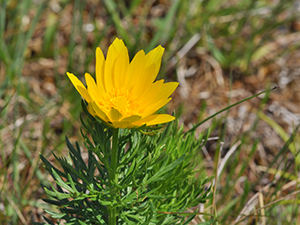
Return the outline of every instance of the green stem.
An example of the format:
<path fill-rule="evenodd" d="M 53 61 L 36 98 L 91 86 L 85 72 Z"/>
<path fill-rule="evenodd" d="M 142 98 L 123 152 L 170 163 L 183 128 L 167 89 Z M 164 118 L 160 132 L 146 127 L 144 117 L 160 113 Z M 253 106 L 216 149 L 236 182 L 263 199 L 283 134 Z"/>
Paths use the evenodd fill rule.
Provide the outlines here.
<path fill-rule="evenodd" d="M 112 145 L 111 166 L 111 171 L 109 175 L 109 179 L 111 183 L 118 183 L 118 175 L 116 170 L 117 166 L 118 146 L 118 137 L 119 129 L 115 129 L 113 130 Z M 109 225 L 116 225 L 116 208 L 112 206 L 111 205 L 108 209 L 109 216 L 108 221 L 109 219 Z M 114 197 L 118 195 L 117 194 L 115 190 L 113 187 L 112 198 L 116 198 Z"/>

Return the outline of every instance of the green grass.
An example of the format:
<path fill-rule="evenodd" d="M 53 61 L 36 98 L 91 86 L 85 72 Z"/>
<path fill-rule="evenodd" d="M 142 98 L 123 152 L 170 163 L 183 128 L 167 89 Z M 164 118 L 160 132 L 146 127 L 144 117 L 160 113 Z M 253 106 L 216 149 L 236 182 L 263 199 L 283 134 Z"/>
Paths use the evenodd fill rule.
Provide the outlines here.
<path fill-rule="evenodd" d="M 85 71 L 94 74 L 94 51 L 98 45 L 106 52 L 108 46 L 116 36 L 123 39 L 128 48 L 131 58 L 138 50 L 143 49 L 147 52 L 159 44 L 166 48 L 159 77 L 168 80 L 176 80 L 179 68 L 197 66 L 197 57 L 192 56 L 202 51 L 205 57 L 212 57 L 223 70 L 226 82 L 243 81 L 245 77 L 256 74 L 259 69 L 268 65 L 283 55 L 291 54 L 299 47 L 299 43 L 287 42 L 281 45 L 270 45 L 280 39 L 287 40 L 292 33 L 288 26 L 297 18 L 293 10 L 293 1 L 222 1 L 218 0 L 204 1 L 193 0 L 189 1 L 176 0 L 160 4 L 142 0 L 122 1 L 103 0 L 101 5 L 93 1 L 67 0 L 58 3 L 45 1 L 16 1 L 0 0 L 0 174 L 0 224 L 29 224 L 33 220 L 38 220 L 45 214 L 41 209 L 50 207 L 39 199 L 46 197 L 39 183 L 51 182 L 39 159 L 40 152 L 50 161 L 55 161 L 51 156 L 51 151 L 55 151 L 57 155 L 66 153 L 66 146 L 63 140 L 65 136 L 81 141 L 79 116 L 80 112 L 80 103 L 79 96 L 65 75 L 66 71 L 74 72 L 81 79 Z M 299 159 L 299 148 L 300 138 L 297 123 L 292 135 L 276 122 L 266 115 L 264 109 L 269 104 L 267 95 L 261 102 L 259 108 L 254 112 L 255 118 L 251 128 L 237 133 L 228 141 L 229 132 L 226 121 L 230 116 L 227 114 L 211 123 L 212 136 L 222 137 L 217 141 L 212 141 L 210 156 L 214 161 L 214 167 L 200 155 L 198 164 L 214 171 L 228 153 L 232 153 L 216 179 L 216 190 L 214 200 L 205 204 L 205 212 L 212 213 L 217 216 L 221 224 L 232 224 L 247 207 L 252 214 L 237 224 L 258 224 L 266 220 L 265 224 L 299 224 L 299 194 L 294 194 L 291 199 L 282 197 L 298 192 Z M 260 162 L 256 162 L 263 144 L 260 134 L 262 124 L 277 133 L 286 144 L 277 147 L 277 154 L 266 149 L 268 158 Z M 199 116 L 203 120 L 209 107 L 203 99 Z M 189 113 L 177 104 L 176 108 L 178 115 L 183 117 Z M 255 202 L 262 195 L 264 201 L 251 206 L 247 205 L 254 195 Z M 196 33 L 199 37 L 197 42 L 187 44 Z M 183 49 L 188 49 L 186 55 L 176 54 Z M 239 143 L 236 149 L 229 150 L 235 143 Z M 266 78 L 264 87 L 269 85 Z M 262 167 L 252 167 L 260 163 Z M 226 139 L 223 151 L 221 146 Z"/>

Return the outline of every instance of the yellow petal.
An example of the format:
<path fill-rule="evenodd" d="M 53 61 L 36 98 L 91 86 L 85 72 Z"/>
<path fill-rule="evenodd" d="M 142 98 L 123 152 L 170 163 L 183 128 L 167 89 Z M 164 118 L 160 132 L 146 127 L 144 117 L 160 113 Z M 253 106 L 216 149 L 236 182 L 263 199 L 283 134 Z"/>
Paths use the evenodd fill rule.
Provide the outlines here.
<path fill-rule="evenodd" d="M 124 85 L 128 90 L 129 92 L 133 90 L 135 92 L 132 94 L 138 94 L 140 90 L 139 87 L 140 87 L 139 83 L 142 78 L 143 78 L 143 74 L 145 66 L 145 54 L 143 50 L 140 50 L 135 56 L 131 62 L 129 66 L 129 69 L 128 76 L 124 84 Z"/>
<path fill-rule="evenodd" d="M 148 106 L 150 101 L 152 103 L 154 98 L 156 97 L 160 90 L 163 85 L 164 80 L 160 80 L 156 82 L 151 84 L 149 89 L 145 92 L 141 93 L 143 94 L 138 95 L 137 101 L 141 102 L 142 105 L 140 106 L 143 108 Z M 147 101 L 144 100 L 146 99 Z"/>
<path fill-rule="evenodd" d="M 155 64 L 159 65 L 159 67 L 161 63 L 161 59 L 164 52 L 164 48 L 161 45 L 157 46 L 155 49 L 151 50 L 148 54 L 147 52 L 146 59 L 146 67 L 147 67 L 154 63 Z"/>
<path fill-rule="evenodd" d="M 127 121 L 131 123 L 135 122 L 141 119 L 141 116 L 137 115 L 133 115 L 122 119 L 121 122 L 123 122 Z"/>
<path fill-rule="evenodd" d="M 117 56 L 117 51 L 114 45 L 113 44 L 109 46 L 105 63 L 104 81 L 105 90 L 108 92 L 114 87 L 113 82 L 113 77 L 114 77 L 113 73 L 114 71 L 112 70 L 114 62 Z"/>
<path fill-rule="evenodd" d="M 155 102 L 161 99 L 165 99 L 170 97 L 170 96 L 175 90 L 179 84 L 178 82 L 171 82 L 167 83 L 164 83 L 159 91 L 157 95 L 153 100 L 153 102 Z M 150 101 L 149 104 L 151 104 Z"/>
<path fill-rule="evenodd" d="M 68 72 L 67 71 L 67 75 L 76 89 L 80 94 L 88 103 L 91 102 L 91 98 L 87 90 L 80 80 L 73 74 Z"/>
<path fill-rule="evenodd" d="M 96 49 L 96 66 L 95 64 L 96 69 L 95 74 L 96 72 L 96 79 L 97 85 L 100 91 L 105 91 L 104 84 L 104 75 L 105 61 L 104 56 L 102 51 L 98 46 Z"/>
<path fill-rule="evenodd" d="M 115 38 L 115 39 L 111 45 L 113 45 L 117 50 L 118 51 L 124 47 L 125 47 L 123 40 L 119 39 L 120 38 Z"/>
<path fill-rule="evenodd" d="M 94 101 L 100 101 L 101 97 L 101 95 L 99 93 L 99 89 L 95 82 L 95 81 L 91 76 L 90 74 L 86 73 L 85 72 L 85 77 L 87 85 L 87 89 L 90 96 Z"/>
<path fill-rule="evenodd" d="M 163 99 L 158 101 L 153 104 L 150 105 L 146 108 L 145 109 L 142 114 L 143 116 L 147 116 L 152 114 L 154 113 L 168 103 L 171 99 L 171 98 L 167 99 Z"/>
<path fill-rule="evenodd" d="M 114 121 L 112 124 L 113 127 L 118 128 L 124 129 L 126 128 L 130 128 L 134 127 L 134 125 L 128 121 L 122 121 L 124 122 L 120 121 Z"/>
<path fill-rule="evenodd" d="M 139 83 L 140 87 L 140 94 L 142 94 L 148 90 L 150 86 L 155 80 L 158 74 L 161 64 L 161 58 L 163 54 L 164 50 L 164 48 L 160 46 L 158 46 L 147 54 L 146 53 L 145 60 L 145 69 L 143 73 L 143 79 L 140 79 Z"/>
<path fill-rule="evenodd" d="M 140 87 L 139 94 L 140 96 L 146 94 L 144 93 L 148 92 L 156 77 L 156 76 L 151 77 L 153 76 L 152 72 L 156 66 L 153 63 L 151 66 L 144 70 L 143 79 L 140 79 Z"/>
<path fill-rule="evenodd" d="M 108 117 L 105 113 L 105 112 L 101 110 L 97 103 L 94 101 L 93 101 L 90 103 L 92 108 L 97 116 L 102 120 L 106 122 L 110 121 L 109 120 Z"/>
<path fill-rule="evenodd" d="M 90 114 L 94 117 L 97 116 L 97 115 L 94 110 L 91 104 L 91 103 L 87 105 L 87 109 Z"/>
<path fill-rule="evenodd" d="M 118 56 L 115 61 L 115 62 L 113 66 L 115 78 L 115 88 L 118 89 L 124 86 L 124 81 L 127 77 L 129 64 L 129 57 L 127 48 L 122 48 Z"/>
<path fill-rule="evenodd" d="M 108 117 L 109 117 L 111 122 L 118 121 L 124 116 L 117 110 L 118 109 L 112 108 L 111 109 L 109 112 Z"/>
<path fill-rule="evenodd" d="M 125 51 L 124 49 L 128 50 L 127 49 L 122 40 L 116 38 L 112 44 L 110 45 L 107 53 L 107 57 L 105 62 L 105 66 L 104 79 L 105 87 L 106 91 L 110 91 L 111 89 L 115 87 L 115 83 L 118 75 L 113 72 L 115 72 L 114 67 L 117 66 L 115 61 L 118 56 L 119 56 L 120 52 Z"/>
<path fill-rule="evenodd" d="M 141 120 L 136 122 L 137 123 L 133 123 L 134 125 L 141 126 L 146 123 L 147 126 L 151 126 L 153 125 L 166 123 L 171 121 L 175 119 L 176 118 L 172 116 L 167 114 L 160 114 L 156 115 L 151 115 Z"/>
<path fill-rule="evenodd" d="M 159 46 L 157 47 L 151 51 L 146 55 L 146 66 L 145 64 L 146 69 L 146 71 L 148 67 L 152 66 L 152 67 L 151 70 L 151 74 L 149 74 L 149 79 L 153 82 L 157 76 L 160 68 L 161 66 L 161 59 L 164 52 L 164 48 L 161 46 Z M 155 65 L 153 66 L 151 65 Z"/>

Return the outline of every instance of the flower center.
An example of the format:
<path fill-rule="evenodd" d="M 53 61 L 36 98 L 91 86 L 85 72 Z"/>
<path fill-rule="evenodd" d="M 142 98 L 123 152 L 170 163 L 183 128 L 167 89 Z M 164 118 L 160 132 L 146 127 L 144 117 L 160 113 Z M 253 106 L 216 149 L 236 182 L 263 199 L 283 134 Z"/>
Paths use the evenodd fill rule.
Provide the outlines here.
<path fill-rule="evenodd" d="M 105 111 L 108 112 L 113 108 L 119 111 L 123 116 L 123 117 L 127 117 L 133 115 L 139 115 L 138 111 L 137 113 L 138 105 L 135 101 L 135 98 L 126 90 L 121 89 L 115 90 L 117 89 L 112 89 L 110 92 L 106 93 L 105 97 L 104 98 L 106 103 L 102 104 L 100 103 L 104 108 L 105 106 Z"/>
<path fill-rule="evenodd" d="M 130 106 L 130 104 L 127 98 L 123 96 L 117 96 L 115 97 L 110 100 L 110 104 L 109 104 L 111 108 L 113 108 L 117 109 L 120 113 L 124 114 L 123 111 L 128 111 Z"/>

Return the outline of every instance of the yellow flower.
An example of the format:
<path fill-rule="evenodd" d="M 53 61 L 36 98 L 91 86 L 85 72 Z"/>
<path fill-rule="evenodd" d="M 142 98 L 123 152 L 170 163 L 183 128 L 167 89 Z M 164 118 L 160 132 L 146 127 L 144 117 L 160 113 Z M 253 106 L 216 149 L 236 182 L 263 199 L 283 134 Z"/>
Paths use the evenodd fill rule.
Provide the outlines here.
<path fill-rule="evenodd" d="M 109 47 L 106 60 L 100 48 L 96 49 L 96 83 L 90 74 L 86 73 L 85 77 L 87 89 L 78 78 L 71 73 L 67 72 L 69 78 L 77 90 L 88 104 L 87 109 L 91 115 L 98 118 L 116 128 L 128 128 L 139 127 L 144 125 L 148 126 L 165 123 L 174 120 L 173 116 L 166 114 L 155 114 L 158 110 L 171 100 L 170 96 L 178 86 L 178 82 L 174 82 L 164 83 L 164 80 L 155 81 L 161 64 L 161 58 L 165 48 L 158 46 L 147 54 L 142 50 L 138 52 L 130 63 L 127 49 L 122 40 L 117 38 Z"/>

